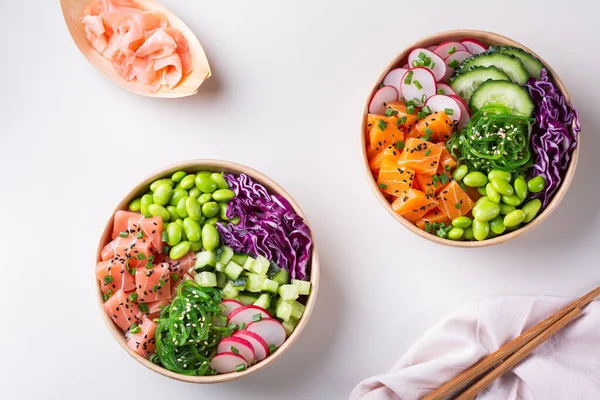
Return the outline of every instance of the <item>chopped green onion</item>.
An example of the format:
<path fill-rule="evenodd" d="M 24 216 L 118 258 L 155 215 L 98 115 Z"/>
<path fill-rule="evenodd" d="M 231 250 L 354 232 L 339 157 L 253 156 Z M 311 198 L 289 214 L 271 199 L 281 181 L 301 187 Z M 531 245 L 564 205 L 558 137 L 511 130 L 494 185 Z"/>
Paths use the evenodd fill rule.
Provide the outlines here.
<path fill-rule="evenodd" d="M 107 285 L 113 282 L 114 280 L 112 275 L 105 275 L 103 279 L 104 284 Z"/>
<path fill-rule="evenodd" d="M 431 153 L 431 149 L 428 149 L 424 154 L 425 156 L 429 156 Z"/>
<path fill-rule="evenodd" d="M 459 64 L 459 62 L 455 59 L 453 59 L 448 65 L 452 68 L 456 68 Z"/>
<path fill-rule="evenodd" d="M 238 372 L 242 372 L 246 370 L 246 364 L 241 364 L 237 365 L 235 369 L 237 373 Z"/>
<path fill-rule="evenodd" d="M 410 100 L 406 102 L 406 106 L 408 107 L 413 106 L 415 105 L 414 100 Z"/>
<path fill-rule="evenodd" d="M 422 86 L 418 80 L 416 80 L 412 83 L 417 87 L 417 89 L 421 90 L 422 88 Z"/>
<path fill-rule="evenodd" d="M 445 92 L 443 88 L 439 88 L 437 91 L 438 94 L 443 95 L 445 94 Z"/>
<path fill-rule="evenodd" d="M 425 228 L 426 232 L 430 233 L 432 227 L 430 222 L 425 222 Z"/>
<path fill-rule="evenodd" d="M 392 117 L 397 115 L 398 113 L 399 112 L 390 108 L 388 108 L 385 113 L 386 116 L 392 116 Z"/>
<path fill-rule="evenodd" d="M 160 286 L 163 287 L 167 284 L 166 283 L 163 279 L 160 279 L 159 282 Z"/>
<path fill-rule="evenodd" d="M 397 125 L 401 125 L 405 123 L 406 123 L 407 119 L 407 117 L 405 116 L 400 117 L 402 118 L 398 118 L 397 123 Z"/>
<path fill-rule="evenodd" d="M 433 70 L 435 66 L 435 62 L 431 62 L 431 64 L 429 66 L 430 69 Z"/>
<path fill-rule="evenodd" d="M 422 94 L 420 102 L 424 104 L 427 100 L 428 96 L 426 94 Z"/>
<path fill-rule="evenodd" d="M 434 133 L 432 129 L 428 127 L 426 127 L 424 131 L 427 135 L 432 135 Z"/>
<path fill-rule="evenodd" d="M 254 314 L 252 318 L 254 322 L 258 322 L 258 321 L 262 320 L 262 314 L 258 313 L 256 314 Z"/>
<path fill-rule="evenodd" d="M 269 347 L 269 353 L 272 354 L 278 349 L 274 346 L 276 345 L 270 344 Z"/>
<path fill-rule="evenodd" d="M 112 289 L 110 289 L 104 294 L 103 295 L 103 300 L 106 301 L 109 299 L 112 294 Z"/>
<path fill-rule="evenodd" d="M 179 279 L 179 274 L 175 273 L 173 274 L 171 274 L 171 279 L 173 282 L 177 282 Z"/>
<path fill-rule="evenodd" d="M 456 53 L 456 47 L 454 46 L 452 47 L 446 52 L 450 55 L 454 53 L 455 51 Z"/>
<path fill-rule="evenodd" d="M 383 183 L 379 183 L 378 186 L 383 190 L 385 190 L 387 187 L 387 185 Z"/>
<path fill-rule="evenodd" d="M 145 313 L 149 311 L 148 305 L 145 303 L 139 303 L 138 307 L 140 311 L 140 312 Z"/>
<path fill-rule="evenodd" d="M 153 292 L 156 292 L 158 289 L 158 285 L 156 284 L 155 283 L 152 289 Z"/>
<path fill-rule="evenodd" d="M 442 174 L 441 176 L 440 174 L 440 179 L 442 184 L 444 184 L 448 182 L 449 180 L 448 176 L 446 174 Z"/>
<path fill-rule="evenodd" d="M 423 59 L 424 63 L 425 66 L 429 66 L 431 64 L 432 60 L 430 57 L 426 57 Z"/>
<path fill-rule="evenodd" d="M 141 327 L 139 326 L 135 323 L 133 323 L 130 328 L 130 333 L 132 334 L 136 334 L 141 332 Z"/>
<path fill-rule="evenodd" d="M 239 327 L 240 330 L 244 330 L 246 326 L 246 323 L 244 322 L 242 322 Z"/>
<path fill-rule="evenodd" d="M 455 207 L 460 210 L 461 208 L 461 204 L 459 203 L 457 203 L 456 202 Z"/>
<path fill-rule="evenodd" d="M 407 113 L 410 114 L 414 114 L 415 110 L 415 107 L 411 105 L 407 107 Z"/>
<path fill-rule="evenodd" d="M 444 167 L 445 171 L 450 172 L 451 170 L 451 169 L 450 165 L 446 164 Z"/>
<path fill-rule="evenodd" d="M 231 351 L 232 352 L 237 355 L 238 353 L 239 355 L 239 351 L 236 347 L 232 346 L 230 347 Z"/>
<path fill-rule="evenodd" d="M 423 119 L 427 117 L 428 115 L 427 113 L 423 111 L 419 111 L 418 114 L 418 119 Z"/>
<path fill-rule="evenodd" d="M 233 330 L 238 330 L 238 325 L 234 323 L 232 323 L 228 325 L 228 329 Z"/>
<path fill-rule="evenodd" d="M 407 73 L 407 77 L 408 79 L 412 79 L 412 77 L 414 73 L 414 71 L 408 71 Z"/>
<path fill-rule="evenodd" d="M 163 252 L 165 253 L 169 253 L 170 247 L 168 246 L 163 246 Z"/>
<path fill-rule="evenodd" d="M 405 144 L 405 142 L 403 141 L 397 141 L 395 144 L 395 148 L 398 150 L 402 150 L 404 148 Z"/>
<path fill-rule="evenodd" d="M 131 302 L 135 302 L 136 301 L 138 297 L 138 293 L 136 292 L 132 292 L 134 293 L 131 293 L 128 297 Z"/>
<path fill-rule="evenodd" d="M 136 234 L 136 238 L 139 239 L 143 238 L 144 235 L 142 231 L 141 231 Z"/>
<path fill-rule="evenodd" d="M 417 60 L 413 60 L 411 63 L 411 64 L 412 67 L 416 67 L 418 65 L 418 61 Z"/>
<path fill-rule="evenodd" d="M 417 60 L 416 62 L 416 66 L 418 67 L 422 67 L 426 65 L 425 64 L 423 60 Z"/>
<path fill-rule="evenodd" d="M 418 55 L 418 59 L 421 60 L 425 59 L 426 58 L 426 54 L 424 52 L 420 52 Z"/>
<path fill-rule="evenodd" d="M 129 233 L 130 232 L 124 231 L 120 232 L 119 235 L 120 237 L 124 237 L 124 238 L 128 237 Z"/>
<path fill-rule="evenodd" d="M 422 108 L 421 111 L 428 113 L 426 114 L 431 114 L 431 110 L 429 106 L 426 106 Z"/>
<path fill-rule="evenodd" d="M 145 260 L 146 258 L 145 254 L 141 253 L 138 253 L 137 255 L 137 259 L 140 260 Z"/>
<path fill-rule="evenodd" d="M 380 119 L 378 122 L 378 128 L 382 131 L 383 131 L 387 128 L 387 124 L 384 120 Z"/>
<path fill-rule="evenodd" d="M 167 242 L 168 240 L 168 235 L 167 231 L 163 231 L 162 234 L 161 238 L 162 242 Z"/>
<path fill-rule="evenodd" d="M 447 115 L 453 115 L 453 109 L 445 108 L 444 111 Z"/>

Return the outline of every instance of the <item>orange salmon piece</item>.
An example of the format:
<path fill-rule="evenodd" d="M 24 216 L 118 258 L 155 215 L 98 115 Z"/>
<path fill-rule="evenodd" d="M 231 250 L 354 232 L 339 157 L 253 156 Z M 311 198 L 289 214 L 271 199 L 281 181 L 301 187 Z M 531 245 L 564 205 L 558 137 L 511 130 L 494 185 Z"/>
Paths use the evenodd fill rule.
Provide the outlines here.
<path fill-rule="evenodd" d="M 131 212 L 129 211 L 119 210 L 115 212 L 113 221 L 113 225 L 112 240 L 118 237 L 120 232 L 124 232 L 128 230 L 128 222 L 130 218 L 138 218 L 143 216 L 139 213 Z"/>
<path fill-rule="evenodd" d="M 430 137 L 429 141 L 438 142 L 444 142 L 451 138 L 454 127 L 454 123 L 445 112 L 441 111 L 429 115 L 421 120 L 415 125 L 415 129 L 419 136 L 420 137 Z"/>
<path fill-rule="evenodd" d="M 397 118 L 393 117 L 370 114 L 368 114 L 367 121 L 367 128 L 369 131 L 369 144 L 367 147 L 367 154 L 370 157 L 385 149 L 387 146 L 395 144 L 398 141 L 404 141 L 404 132 L 397 126 Z"/>
<path fill-rule="evenodd" d="M 151 354 L 155 353 L 155 333 L 157 324 L 150 319 L 143 316 L 139 324 L 140 331 L 137 333 L 132 333 L 129 331 L 126 333 L 127 345 L 137 353 L 147 359 Z"/>
<path fill-rule="evenodd" d="M 399 151 L 394 149 L 384 157 L 378 177 L 377 183 L 381 191 L 382 191 L 396 197 L 405 191 L 412 187 L 415 174 L 414 170 L 404 167 L 398 166 Z"/>
<path fill-rule="evenodd" d="M 432 224 L 435 223 L 445 223 L 447 226 L 451 222 L 449 218 L 438 208 L 434 208 L 423 216 L 422 218 L 418 220 L 416 224 L 420 229 L 425 230 L 426 228 L 426 223 Z"/>
<path fill-rule="evenodd" d="M 445 189 L 441 191 L 437 198 L 439 202 L 439 208 L 446 216 L 452 220 L 458 217 L 468 214 L 473 207 L 474 203 L 456 181 L 452 181 Z"/>
<path fill-rule="evenodd" d="M 171 298 L 171 292 L 170 283 L 171 279 L 168 263 L 162 263 L 153 266 L 151 269 L 143 268 L 138 268 L 136 272 L 135 279 L 136 291 L 138 295 L 138 301 L 148 303 Z"/>
<path fill-rule="evenodd" d="M 100 283 L 102 292 L 107 293 L 109 289 L 114 293 L 122 288 L 125 292 L 129 292 L 135 289 L 135 284 L 134 277 L 126 267 L 124 262 L 119 261 L 115 259 L 103 261 L 98 263 L 95 270 L 96 276 Z"/>
<path fill-rule="evenodd" d="M 449 173 L 454 170 L 457 166 L 457 162 L 455 158 L 451 155 L 447 148 L 446 149 L 445 143 L 438 143 L 437 146 L 441 146 L 442 149 L 439 162 L 438 171 L 437 169 L 438 174 L 445 173 Z"/>
<path fill-rule="evenodd" d="M 403 102 L 393 102 L 388 104 L 388 107 L 393 110 L 397 111 L 396 118 L 401 119 L 406 119 L 401 123 L 400 128 L 405 132 L 409 132 L 414 127 L 418 120 L 416 108 L 413 114 L 408 114 L 406 104 Z"/>
<path fill-rule="evenodd" d="M 427 195 L 425 192 L 411 188 L 399 196 L 391 205 L 394 212 L 415 223 L 430 210 L 438 206 L 438 201 L 432 196 Z"/>
<path fill-rule="evenodd" d="M 444 184 L 440 175 L 436 175 L 416 174 L 416 182 L 417 180 L 421 191 L 422 190 L 430 195 L 433 195 L 437 194 L 449 184 L 450 180 L 446 174 L 446 179 Z"/>
<path fill-rule="evenodd" d="M 410 138 L 406 140 L 404 149 L 398 161 L 398 166 L 409 168 L 420 174 L 431 175 L 435 174 L 437 170 L 441 153 L 441 148 L 430 142 L 415 138 Z"/>
<path fill-rule="evenodd" d="M 124 331 L 130 328 L 131 324 L 138 323 L 142 313 L 139 310 L 138 305 L 131 301 L 126 293 L 122 289 L 119 290 L 104 303 L 103 307 L 108 316 Z"/>

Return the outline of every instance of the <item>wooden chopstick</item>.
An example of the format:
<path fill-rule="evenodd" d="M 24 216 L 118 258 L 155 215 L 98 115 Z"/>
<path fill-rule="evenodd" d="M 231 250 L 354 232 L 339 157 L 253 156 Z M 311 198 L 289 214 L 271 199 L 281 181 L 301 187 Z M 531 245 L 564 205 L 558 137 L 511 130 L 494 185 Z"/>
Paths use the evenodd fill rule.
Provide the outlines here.
<path fill-rule="evenodd" d="M 529 342 L 511 356 L 473 385 L 464 392 L 454 399 L 457 400 L 472 400 L 482 391 L 489 386 L 492 382 L 505 373 L 509 371 L 529 355 L 534 350 L 540 345 L 554 335 L 572 321 L 581 315 L 582 311 L 580 308 L 575 308 L 558 321 Z"/>
<path fill-rule="evenodd" d="M 576 308 L 583 308 L 596 298 L 600 296 L 600 286 L 593 290 L 531 328 L 518 337 L 509 342 L 501 347 L 496 351 L 444 384 L 434 391 L 423 398 L 423 400 L 442 400 L 462 389 L 475 379 L 485 373 L 521 348 L 526 344 L 556 323 Z"/>

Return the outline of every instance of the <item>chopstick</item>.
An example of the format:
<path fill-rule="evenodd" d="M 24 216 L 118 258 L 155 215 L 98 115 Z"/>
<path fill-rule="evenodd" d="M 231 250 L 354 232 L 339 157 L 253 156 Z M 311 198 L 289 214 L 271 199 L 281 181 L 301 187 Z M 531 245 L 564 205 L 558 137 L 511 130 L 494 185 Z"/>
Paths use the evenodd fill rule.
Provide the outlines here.
<path fill-rule="evenodd" d="M 518 337 L 509 342 L 501 347 L 496 351 L 474 365 L 423 398 L 423 400 L 442 400 L 462 389 L 475 379 L 485 373 L 508 357 L 514 354 L 545 331 L 556 324 L 576 309 L 581 309 L 588 305 L 591 301 L 600 296 L 600 286 L 593 290 L 531 328 Z"/>

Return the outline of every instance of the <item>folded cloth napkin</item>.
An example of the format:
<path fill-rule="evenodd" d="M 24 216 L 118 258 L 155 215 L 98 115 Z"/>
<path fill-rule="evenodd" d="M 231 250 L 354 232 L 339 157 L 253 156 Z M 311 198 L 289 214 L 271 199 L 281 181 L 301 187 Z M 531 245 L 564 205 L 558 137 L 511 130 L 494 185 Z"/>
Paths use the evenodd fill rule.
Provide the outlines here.
<path fill-rule="evenodd" d="M 499 296 L 486 298 L 478 303 L 468 305 L 455 312 L 432 328 L 418 340 L 388 373 L 372 377 L 359 384 L 350 395 L 350 400 L 387 400 L 391 399 L 416 400 L 426 395 L 534 325 L 570 303 L 572 299 L 552 297 L 517 296 Z M 487 390 L 478 396 L 477 400 L 600 400 L 600 302 L 596 301 L 587 306 L 581 316 L 539 347 L 518 366 L 494 382 Z"/>

